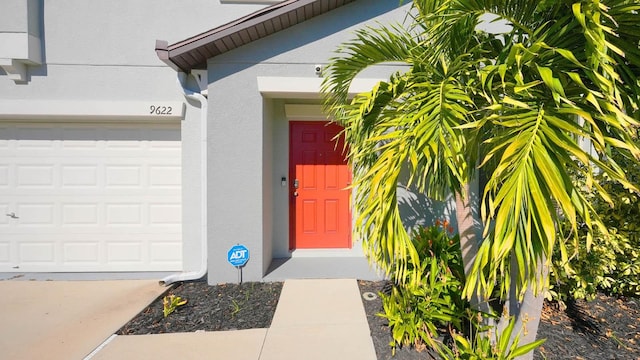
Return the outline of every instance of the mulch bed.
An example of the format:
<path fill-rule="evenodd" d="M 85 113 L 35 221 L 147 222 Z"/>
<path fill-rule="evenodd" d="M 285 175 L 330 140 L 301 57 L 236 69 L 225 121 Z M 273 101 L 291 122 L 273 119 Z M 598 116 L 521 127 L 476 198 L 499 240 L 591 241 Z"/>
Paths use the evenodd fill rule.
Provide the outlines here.
<path fill-rule="evenodd" d="M 567 303 L 566 309 L 562 310 L 555 304 L 545 304 L 542 315 L 542 319 L 537 338 L 544 338 L 548 339 L 541 347 L 535 358 L 542 359 L 640 359 L 640 299 L 620 298 L 610 297 L 600 294 L 593 301 L 587 302 L 581 300 L 574 303 Z"/>
<path fill-rule="evenodd" d="M 264 283 L 223 284 L 212 287 L 203 281 L 178 284 L 168 290 L 164 295 L 173 294 L 188 300 L 165 319 L 163 315 L 162 295 L 116 333 L 120 335 L 149 334 L 180 332 L 237 330 L 255 328 L 266 328 L 270 326 L 282 288 L 282 282 Z M 567 309 L 561 309 L 555 304 L 546 303 L 544 307 L 538 337 L 547 339 L 546 343 L 535 352 L 534 359 L 640 359 L 640 299 L 630 298 L 616 298 L 599 295 L 593 302 L 579 301 L 567 304 Z M 383 311 L 380 297 L 375 295 L 371 301 L 362 298 L 378 360 L 412 360 L 432 358 L 428 352 L 405 347 L 397 350 L 393 357 L 390 345 L 391 336 L 385 319 L 376 315 Z M 358 281 L 361 294 L 369 293 L 378 294 L 384 286 L 384 282 Z"/>
<path fill-rule="evenodd" d="M 265 283 L 251 282 L 239 284 L 223 284 L 215 286 L 210 286 L 204 281 L 180 283 L 171 288 L 120 329 L 117 335 L 132 335 L 204 331 L 215 331 L 238 330 L 256 328 L 268 328 L 271 323 L 279 298 L 282 287 L 282 282 Z M 178 307 L 175 311 L 165 318 L 163 314 L 163 296 L 172 294 L 187 300 L 186 304 Z"/>
<path fill-rule="evenodd" d="M 568 303 L 566 309 L 560 309 L 556 303 L 545 303 L 537 337 L 548 339 L 534 354 L 534 359 L 591 359 L 595 360 L 612 359 L 640 360 L 640 299 L 606 297 L 600 294 L 596 299 L 590 302 L 580 301 Z M 381 299 L 377 297 L 372 300 L 363 300 L 377 355 L 379 360 L 405 360 L 432 359 L 429 354 L 410 348 L 397 349 L 393 358 L 389 344 L 392 340 L 385 318 L 374 315 L 383 311 Z M 382 290 L 384 283 L 376 282 L 358 281 L 361 293 L 371 292 L 376 294 Z"/>

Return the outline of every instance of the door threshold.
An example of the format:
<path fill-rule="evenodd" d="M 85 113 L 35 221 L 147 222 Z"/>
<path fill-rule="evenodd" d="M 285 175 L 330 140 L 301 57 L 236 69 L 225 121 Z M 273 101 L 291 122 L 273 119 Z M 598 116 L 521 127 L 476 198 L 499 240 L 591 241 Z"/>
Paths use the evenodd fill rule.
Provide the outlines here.
<path fill-rule="evenodd" d="M 291 258 L 302 257 L 354 257 L 363 257 L 365 256 L 362 249 L 358 248 L 344 249 L 339 249 L 332 248 L 328 249 L 297 249 L 290 251 Z"/>

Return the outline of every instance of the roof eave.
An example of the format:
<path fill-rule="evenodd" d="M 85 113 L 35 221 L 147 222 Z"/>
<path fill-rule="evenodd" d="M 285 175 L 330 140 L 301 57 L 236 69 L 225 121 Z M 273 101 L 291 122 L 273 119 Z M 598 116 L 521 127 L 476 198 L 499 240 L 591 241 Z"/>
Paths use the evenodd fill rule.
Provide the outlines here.
<path fill-rule="evenodd" d="M 173 69 L 178 72 L 183 71 L 188 72 L 181 68 L 171 61 L 169 55 L 168 42 L 164 40 L 156 40 L 155 50 L 158 58 Z"/>
<path fill-rule="evenodd" d="M 265 37 L 357 0 L 286 0 L 205 32 L 170 45 L 166 41 L 156 40 L 156 53 L 158 58 L 177 71 L 189 72 L 196 68 L 206 68 L 206 63 L 208 59 Z M 281 26 L 272 26 L 271 22 L 277 19 Z M 289 21 L 292 15 L 295 21 Z M 282 23 L 281 18 L 286 21 Z"/>

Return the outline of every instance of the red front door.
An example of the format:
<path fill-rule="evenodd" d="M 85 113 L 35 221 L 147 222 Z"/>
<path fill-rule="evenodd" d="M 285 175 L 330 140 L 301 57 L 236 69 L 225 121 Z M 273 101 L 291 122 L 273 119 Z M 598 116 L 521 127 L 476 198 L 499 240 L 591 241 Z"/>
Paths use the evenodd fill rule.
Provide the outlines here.
<path fill-rule="evenodd" d="M 342 128 L 336 124 L 324 122 L 290 122 L 290 168 L 289 172 L 290 186 L 290 249 L 315 248 L 351 248 L 351 240 L 350 189 L 346 189 L 351 180 L 351 174 L 344 153 L 344 139 L 333 140 Z"/>

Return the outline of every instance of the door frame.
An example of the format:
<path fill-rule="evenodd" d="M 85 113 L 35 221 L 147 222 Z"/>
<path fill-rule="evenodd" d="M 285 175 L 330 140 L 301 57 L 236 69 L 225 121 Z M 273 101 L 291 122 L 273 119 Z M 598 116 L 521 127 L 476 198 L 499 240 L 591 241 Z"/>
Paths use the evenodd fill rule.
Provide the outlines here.
<path fill-rule="evenodd" d="M 287 188 L 289 220 L 289 251 L 300 250 L 296 248 L 296 218 L 295 197 L 292 196 L 293 186 L 293 182 L 295 178 L 292 153 L 293 149 L 292 136 L 292 132 L 291 130 L 294 124 L 327 124 L 331 122 L 323 116 L 322 120 L 318 117 L 312 120 L 310 119 L 300 119 L 300 120 L 289 118 L 288 125 L 288 171 L 289 183 Z M 310 250 L 343 249 L 347 250 L 353 248 L 352 235 L 353 220 L 352 218 L 351 199 L 352 195 L 350 192 L 349 196 L 349 200 L 347 203 L 347 220 L 348 227 L 346 235 L 347 246 L 343 248 L 305 248 L 301 250 Z M 351 182 L 351 169 L 349 169 L 349 182 Z"/>

